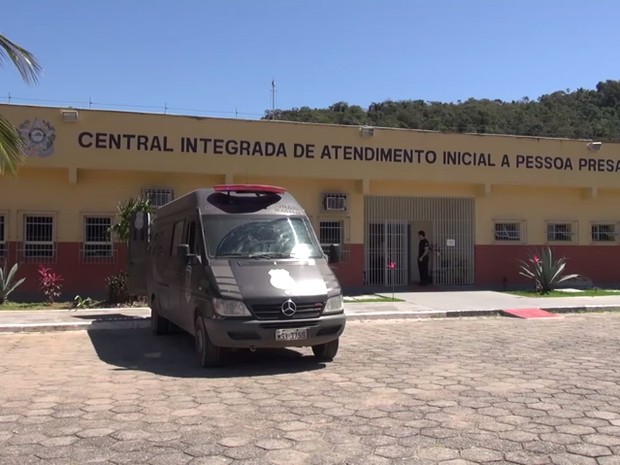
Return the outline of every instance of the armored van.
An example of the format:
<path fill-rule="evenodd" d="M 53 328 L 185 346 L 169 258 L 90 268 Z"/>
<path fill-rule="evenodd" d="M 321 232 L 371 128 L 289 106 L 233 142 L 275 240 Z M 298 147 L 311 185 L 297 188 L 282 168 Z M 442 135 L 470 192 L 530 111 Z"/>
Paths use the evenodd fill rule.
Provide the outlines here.
<path fill-rule="evenodd" d="M 152 329 L 157 335 L 169 332 L 172 324 L 193 335 L 201 366 L 216 366 L 222 363 L 224 350 L 232 348 L 249 348 L 310 347 L 319 360 L 330 361 L 337 355 L 340 337 L 346 325 L 341 287 L 329 264 L 339 262 L 339 249 L 334 244 L 325 255 L 303 208 L 286 189 L 273 186 L 243 184 L 239 185 L 220 185 L 193 191 L 159 208 L 154 215 L 137 212 L 132 219 L 129 246 L 128 285 L 130 292 L 147 296 L 151 312 Z"/>

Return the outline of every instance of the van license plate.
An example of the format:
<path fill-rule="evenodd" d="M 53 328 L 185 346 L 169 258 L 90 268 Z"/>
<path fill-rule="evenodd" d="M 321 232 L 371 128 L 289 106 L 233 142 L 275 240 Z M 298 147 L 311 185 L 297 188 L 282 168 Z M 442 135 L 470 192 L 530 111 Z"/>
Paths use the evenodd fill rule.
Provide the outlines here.
<path fill-rule="evenodd" d="M 275 339 L 278 340 L 294 341 L 295 340 L 302 340 L 307 338 L 307 328 L 298 328 L 294 329 L 277 329 L 275 333 Z"/>

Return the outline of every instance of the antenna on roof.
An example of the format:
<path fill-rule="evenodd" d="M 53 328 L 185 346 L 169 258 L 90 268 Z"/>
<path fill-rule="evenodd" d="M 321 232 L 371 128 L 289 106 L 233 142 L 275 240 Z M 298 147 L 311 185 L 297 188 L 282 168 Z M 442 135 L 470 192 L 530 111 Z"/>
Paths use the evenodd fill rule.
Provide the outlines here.
<path fill-rule="evenodd" d="M 272 104 L 271 119 L 274 120 L 275 118 L 275 102 L 276 88 L 275 79 L 272 79 L 271 85 L 272 87 L 271 94 L 272 92 Z"/>

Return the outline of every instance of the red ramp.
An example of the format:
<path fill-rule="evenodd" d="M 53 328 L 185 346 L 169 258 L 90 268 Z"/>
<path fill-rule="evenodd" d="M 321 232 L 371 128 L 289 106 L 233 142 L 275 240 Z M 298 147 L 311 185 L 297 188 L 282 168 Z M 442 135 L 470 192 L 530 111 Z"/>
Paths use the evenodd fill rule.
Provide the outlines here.
<path fill-rule="evenodd" d="M 538 308 L 525 308 L 523 309 L 505 309 L 501 312 L 507 316 L 525 319 L 544 318 L 556 318 L 560 316 Z"/>

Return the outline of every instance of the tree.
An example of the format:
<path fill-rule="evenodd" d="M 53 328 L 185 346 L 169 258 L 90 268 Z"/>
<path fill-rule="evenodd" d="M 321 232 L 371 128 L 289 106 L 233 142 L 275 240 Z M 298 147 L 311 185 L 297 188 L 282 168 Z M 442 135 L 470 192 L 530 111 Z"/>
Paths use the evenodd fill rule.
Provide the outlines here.
<path fill-rule="evenodd" d="M 15 127 L 0 113 L 0 175 L 5 174 L 12 175 L 16 173 L 19 166 L 25 159 L 23 152 L 23 143 Z M 24 81 L 28 84 L 33 84 L 38 82 L 38 78 L 42 69 L 35 57 L 28 51 L 10 40 L 4 36 L 0 34 L 0 67 L 8 59 L 14 64 Z"/>
<path fill-rule="evenodd" d="M 620 141 L 620 81 L 607 80 L 596 85 L 596 90 L 581 89 L 573 90 L 561 90 L 533 99 L 526 97 L 516 101 L 506 102 L 496 99 L 469 99 L 452 103 L 412 100 L 374 102 L 366 109 L 340 101 L 326 108 L 313 109 L 306 107 L 278 111 L 278 120 L 354 125 L 368 124 L 373 126 L 431 130 L 463 133 L 467 132 L 592 139 L 604 141 Z"/>

